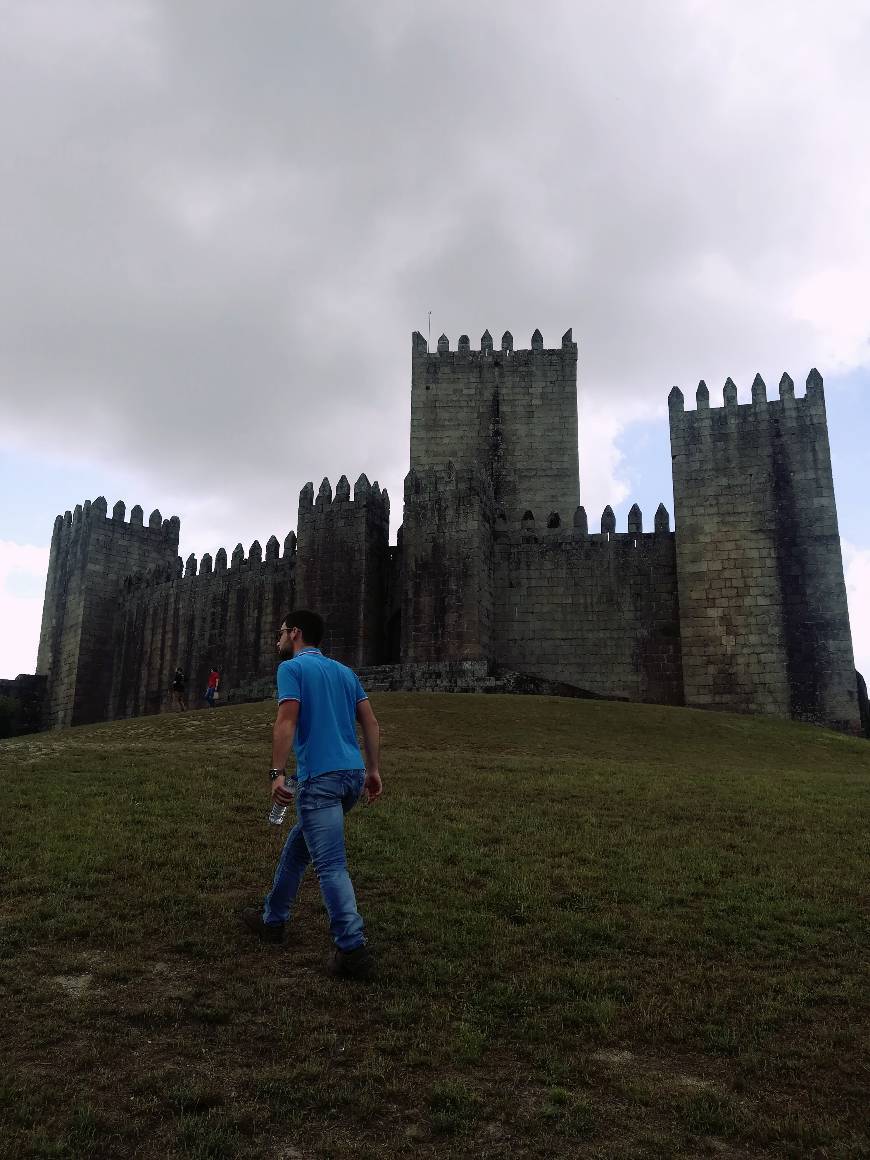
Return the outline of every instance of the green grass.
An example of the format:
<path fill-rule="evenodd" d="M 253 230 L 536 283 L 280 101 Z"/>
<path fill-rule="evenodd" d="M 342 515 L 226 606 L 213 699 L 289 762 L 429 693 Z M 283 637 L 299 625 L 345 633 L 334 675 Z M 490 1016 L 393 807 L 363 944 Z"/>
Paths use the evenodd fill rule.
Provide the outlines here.
<path fill-rule="evenodd" d="M 0 743 L 0 1151 L 2 1157 L 533 1157 L 868 1157 L 868 863 L 870 744 L 804 726 L 665 708 L 542 698 L 393 695 L 372 698 L 383 730 L 385 798 L 348 816 L 348 853 L 357 893 L 382 970 L 376 985 L 334 984 L 322 971 L 329 938 L 314 876 L 305 882 L 289 947 L 263 949 L 240 927 L 237 910 L 263 896 L 282 840 L 265 825 L 273 705 L 253 705 L 116 723 Z"/>

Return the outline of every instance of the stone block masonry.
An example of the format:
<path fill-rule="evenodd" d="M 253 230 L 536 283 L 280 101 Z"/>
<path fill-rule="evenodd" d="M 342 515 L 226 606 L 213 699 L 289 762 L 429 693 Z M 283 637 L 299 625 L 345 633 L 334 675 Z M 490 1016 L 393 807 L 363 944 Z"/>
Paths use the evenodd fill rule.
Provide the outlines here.
<path fill-rule="evenodd" d="M 805 397 L 796 399 L 792 379 L 783 374 L 779 400 L 768 401 L 764 382 L 756 375 L 750 404 L 738 405 L 735 385 L 728 379 L 724 391 L 724 407 L 711 409 L 705 382 L 698 384 L 696 411 L 685 412 L 682 393 L 674 387 L 669 400 L 677 537 L 677 568 L 685 696 L 688 704 L 795 718 L 857 732 L 859 713 L 821 376 L 814 369 L 808 377 Z"/>
<path fill-rule="evenodd" d="M 198 567 L 194 557 L 188 557 L 183 576 L 177 565 L 173 574 L 127 579 L 116 597 L 116 616 L 111 653 L 112 683 L 108 717 L 119 718 L 159 712 L 171 706 L 170 684 L 176 665 L 183 668 L 187 679 L 187 698 L 191 708 L 201 704 L 209 670 L 214 666 L 221 674 L 220 698 L 227 700 L 247 700 L 258 690 L 264 677 L 272 678 L 277 661 L 276 631 L 295 600 L 296 536 L 291 532 L 286 539 L 282 556 L 275 536 L 268 541 L 264 560 L 259 542 L 253 542 L 246 558 L 241 544 L 235 548 L 228 567 L 226 552 L 221 548 L 213 559 L 206 553 Z"/>
<path fill-rule="evenodd" d="M 604 531 L 589 536 L 582 508 L 572 526 L 537 529 L 537 521 L 528 516 L 520 533 L 501 530 L 495 541 L 496 659 L 505 667 L 585 688 L 598 694 L 640 701 L 682 705 L 683 695 L 674 534 L 663 527 L 653 533 Z"/>
<path fill-rule="evenodd" d="M 510 522 L 518 521 L 528 507 L 545 517 L 551 511 L 573 511 L 580 501 L 579 482 L 577 398 L 577 346 L 569 329 L 558 348 L 545 350 L 539 330 L 534 332 L 531 350 L 514 350 L 511 333 L 504 333 L 500 350 L 495 350 L 488 331 L 482 336 L 480 350 L 472 352 L 467 336 L 460 337 L 457 351 L 451 351 L 447 337 L 442 335 L 435 353 L 428 353 L 422 335 L 413 335 L 410 469 L 419 473 L 429 468 L 479 472 L 491 480 L 494 503 Z"/>
<path fill-rule="evenodd" d="M 44 721 L 49 728 L 102 720 L 107 717 L 112 679 L 111 645 L 118 592 L 123 576 L 175 568 L 180 525 L 177 516 L 165 521 L 156 509 L 145 526 L 141 507 L 134 507 L 127 523 L 123 501 L 116 504 L 109 518 L 105 498 L 88 501 L 56 519 L 52 539 L 36 672 L 47 675 Z"/>
<path fill-rule="evenodd" d="M 405 518 L 402 541 L 403 568 L 401 657 L 407 663 L 480 660 L 494 655 L 493 620 L 493 545 L 494 503 L 492 481 L 486 472 L 470 467 L 455 469 L 451 461 L 443 469 L 430 467 L 418 473 L 413 467 L 405 480 Z"/>
<path fill-rule="evenodd" d="M 577 348 L 569 329 L 553 350 L 535 330 L 529 350 L 516 350 L 508 331 L 497 350 L 487 330 L 475 352 L 463 335 L 454 351 L 443 334 L 432 353 L 418 331 L 412 336 L 410 469 L 404 485 L 404 520 L 394 547 L 389 544 L 389 496 L 362 474 L 352 490 L 347 478 L 306 485 L 300 493 L 296 535 L 243 549 L 183 561 L 177 556 L 180 522 L 134 508 L 127 523 L 120 502 L 109 517 L 102 497 L 56 519 L 37 664 L 45 682 L 44 725 L 58 726 L 161 711 L 169 706 L 171 674 L 179 664 L 188 676 L 188 700 L 197 705 L 212 664 L 222 672 L 222 698 L 232 701 L 272 695 L 276 662 L 275 635 L 284 614 L 293 607 L 311 607 L 326 617 L 324 652 L 367 674 L 374 687 L 532 691 L 607 697 L 790 717 L 857 734 L 870 714 L 854 671 L 821 376 L 813 370 L 802 399 L 783 375 L 778 400 L 768 401 L 764 383 L 756 377 L 751 404 L 738 405 L 736 385 L 727 380 L 722 408 L 710 408 L 708 388 L 700 383 L 696 411 L 686 412 L 681 392 L 674 387 L 669 402 L 676 528 L 661 504 L 647 533 L 637 504 L 620 533 L 609 506 L 592 534 L 580 500 L 577 417 Z"/>
<path fill-rule="evenodd" d="M 46 686 L 46 677 L 32 674 L 20 674 L 14 680 L 0 679 L 0 699 L 7 699 L 16 705 L 10 724 L 15 734 L 36 732 L 42 728 L 42 717 Z M 0 732 L 0 736 L 8 735 Z"/>
<path fill-rule="evenodd" d="M 389 494 L 362 474 L 355 484 L 352 499 L 348 479 L 342 475 L 333 497 L 329 479 L 323 479 L 316 499 L 312 483 L 300 492 L 297 527 L 299 540 L 296 590 L 297 606 L 318 610 L 327 622 L 323 650 L 352 667 L 381 663 L 387 659 L 387 589 L 389 566 Z"/>

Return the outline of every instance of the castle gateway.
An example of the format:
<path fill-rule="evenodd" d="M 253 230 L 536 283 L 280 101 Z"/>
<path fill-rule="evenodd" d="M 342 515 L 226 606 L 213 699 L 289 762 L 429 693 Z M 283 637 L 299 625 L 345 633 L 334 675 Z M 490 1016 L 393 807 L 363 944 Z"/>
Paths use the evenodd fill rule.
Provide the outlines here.
<path fill-rule="evenodd" d="M 413 334 L 410 469 L 405 481 L 404 518 L 395 546 L 389 545 L 389 496 L 365 477 L 302 488 L 296 534 L 217 556 L 178 558 L 179 522 L 116 506 L 110 516 L 103 497 L 57 517 L 53 534 L 37 667 L 46 679 L 43 723 L 55 727 L 161 711 L 176 663 L 184 667 L 195 700 L 211 663 L 222 669 L 222 690 L 238 700 L 270 695 L 275 660 L 274 629 L 291 606 L 316 608 L 327 618 L 326 652 L 357 669 L 391 665 L 366 674 L 375 688 L 380 674 L 405 687 L 437 687 L 445 672 L 475 682 L 505 671 L 609 697 L 795 718 L 857 734 L 860 720 L 821 376 L 811 371 L 803 398 L 784 374 L 775 400 L 756 376 L 750 404 L 738 405 L 735 384 L 725 383 L 723 407 L 712 407 L 703 381 L 690 412 L 676 387 L 669 398 L 676 532 L 661 504 L 648 531 L 636 504 L 619 533 L 609 506 L 592 532 L 580 502 L 577 415 L 577 348 L 569 329 L 558 348 L 546 349 L 537 330 L 528 350 L 515 350 L 509 332 L 496 350 L 488 330 L 475 351 L 463 335 L 454 351 L 443 335 L 432 353 L 420 333 Z"/>

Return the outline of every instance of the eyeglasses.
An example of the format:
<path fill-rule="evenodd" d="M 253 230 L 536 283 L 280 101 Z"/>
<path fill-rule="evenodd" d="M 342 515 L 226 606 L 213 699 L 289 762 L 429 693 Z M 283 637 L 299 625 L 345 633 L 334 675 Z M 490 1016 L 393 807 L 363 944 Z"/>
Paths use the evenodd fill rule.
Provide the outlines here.
<path fill-rule="evenodd" d="M 283 635 L 288 634 L 293 630 L 285 627 L 281 627 L 276 634 L 279 640 Z"/>

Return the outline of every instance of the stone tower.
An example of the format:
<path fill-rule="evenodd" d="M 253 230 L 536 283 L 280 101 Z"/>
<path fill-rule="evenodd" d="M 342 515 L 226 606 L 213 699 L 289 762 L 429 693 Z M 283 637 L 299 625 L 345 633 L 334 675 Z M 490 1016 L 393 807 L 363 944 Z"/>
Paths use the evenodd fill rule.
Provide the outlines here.
<path fill-rule="evenodd" d="M 756 375 L 750 404 L 738 405 L 735 383 L 725 382 L 724 407 L 711 409 L 706 384 L 698 385 L 696 411 L 685 412 L 682 393 L 674 387 L 669 398 L 676 525 L 677 575 L 685 696 L 687 705 L 790 717 L 856 733 L 859 721 L 855 673 L 832 476 L 822 377 L 814 369 L 808 377 L 805 397 L 796 398 L 791 378 L 781 378 L 778 400 L 768 402 L 764 381 Z"/>
<path fill-rule="evenodd" d="M 36 672 L 48 676 L 43 724 L 47 727 L 60 727 L 105 720 L 112 687 L 113 635 L 121 585 L 127 574 L 161 572 L 169 576 L 177 570 L 180 523 L 177 517 L 164 521 L 156 509 L 144 526 L 142 509 L 137 505 L 132 509 L 129 522 L 125 522 L 125 504 L 119 501 L 108 518 L 106 498 L 100 497 L 56 518 L 51 545 Z"/>
<path fill-rule="evenodd" d="M 494 520 L 518 527 L 525 511 L 573 513 L 579 503 L 577 392 L 577 348 L 569 329 L 558 349 L 545 349 L 540 331 L 534 331 L 530 350 L 514 350 L 512 334 L 505 332 L 497 351 L 487 330 L 481 338 L 479 350 L 471 351 L 468 336 L 462 335 L 454 352 L 443 334 L 432 353 L 419 331 L 412 336 L 412 378 L 410 472 L 406 481 L 403 538 L 404 595 L 402 609 L 402 656 L 407 662 L 482 658 L 492 655 L 493 588 L 492 559 Z"/>
<path fill-rule="evenodd" d="M 389 556 L 389 494 L 362 474 L 355 484 L 352 499 L 348 479 L 342 475 L 334 495 L 328 479 L 323 479 L 316 499 L 311 482 L 300 491 L 297 529 L 296 606 L 318 610 L 326 620 L 325 650 L 334 658 L 354 668 L 383 662 L 386 645 L 386 591 Z"/>
<path fill-rule="evenodd" d="M 420 474 L 428 468 L 443 469 L 451 462 L 457 472 L 477 470 L 490 480 L 496 509 L 502 511 L 510 526 L 519 523 L 525 510 L 532 509 L 543 519 L 552 511 L 573 512 L 579 504 L 579 474 L 577 396 L 577 346 L 569 329 L 557 349 L 545 349 L 539 330 L 534 332 L 530 350 L 513 350 L 513 337 L 506 331 L 497 351 L 487 330 L 482 337 L 480 350 L 471 351 L 467 336 L 461 336 L 456 351 L 450 351 L 448 338 L 442 335 L 434 352 L 428 352 L 422 335 L 416 332 L 412 339 L 412 377 L 410 467 Z"/>

